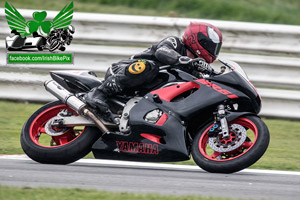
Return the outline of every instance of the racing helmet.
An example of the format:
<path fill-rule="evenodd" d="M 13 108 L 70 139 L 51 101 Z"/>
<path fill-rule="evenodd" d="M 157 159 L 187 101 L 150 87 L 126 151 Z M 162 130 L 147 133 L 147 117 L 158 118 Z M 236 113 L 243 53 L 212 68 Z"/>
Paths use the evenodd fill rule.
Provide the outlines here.
<path fill-rule="evenodd" d="M 204 59 L 208 63 L 212 63 L 217 57 L 221 48 L 222 42 L 222 35 L 219 29 L 212 25 L 207 23 L 199 22 L 191 22 L 186 28 L 183 35 L 183 44 L 184 42 L 186 48 L 196 57 L 200 57 Z"/>

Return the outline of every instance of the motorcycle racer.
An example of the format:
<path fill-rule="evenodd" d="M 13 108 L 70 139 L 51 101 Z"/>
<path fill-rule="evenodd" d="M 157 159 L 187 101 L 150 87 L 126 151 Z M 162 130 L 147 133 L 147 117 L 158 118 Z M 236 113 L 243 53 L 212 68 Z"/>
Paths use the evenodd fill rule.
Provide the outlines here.
<path fill-rule="evenodd" d="M 85 97 L 86 102 L 95 109 L 98 109 L 103 116 L 105 120 L 111 120 L 112 116 L 109 108 L 106 102 L 107 98 L 115 94 L 121 93 L 126 88 L 137 88 L 142 85 L 151 83 L 150 82 L 155 78 L 159 71 L 159 67 L 165 65 L 171 65 L 175 67 L 179 67 L 182 70 L 197 76 L 199 72 L 208 73 L 212 73 L 213 71 L 209 64 L 215 60 L 219 53 L 222 43 L 222 35 L 218 28 L 210 24 L 201 22 L 192 22 L 185 29 L 182 39 L 175 36 L 168 37 L 140 53 L 132 56 L 130 59 L 122 60 L 117 63 L 113 63 L 107 71 L 104 81 L 101 86 L 92 89 Z M 194 59 L 191 62 L 190 59 Z"/>

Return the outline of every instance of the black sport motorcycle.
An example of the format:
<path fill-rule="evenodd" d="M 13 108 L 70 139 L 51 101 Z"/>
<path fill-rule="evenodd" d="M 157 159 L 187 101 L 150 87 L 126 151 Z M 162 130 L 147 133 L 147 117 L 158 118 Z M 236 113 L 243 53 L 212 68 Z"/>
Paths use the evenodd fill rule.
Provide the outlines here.
<path fill-rule="evenodd" d="M 269 132 L 267 127 L 258 115 L 261 108 L 261 100 L 259 95 L 240 66 L 233 62 L 222 62 L 227 69 L 225 73 L 217 73 L 199 78 L 175 68 L 162 68 L 156 78 L 150 85 L 126 91 L 126 95 L 117 95 L 107 100 L 110 108 L 115 117 L 114 123 L 105 121 L 93 110 L 85 104 L 82 97 L 89 91 L 102 83 L 93 72 L 83 71 L 54 71 L 50 73 L 53 80 L 45 82 L 45 88 L 60 100 L 45 105 L 32 114 L 23 127 L 21 134 L 21 144 L 24 151 L 29 157 L 40 163 L 67 164 L 76 161 L 92 151 L 96 159 L 107 159 L 137 161 L 169 162 L 189 160 L 192 156 L 198 166 L 209 172 L 222 173 L 233 173 L 248 167 L 255 163 L 265 152 L 269 143 Z"/>

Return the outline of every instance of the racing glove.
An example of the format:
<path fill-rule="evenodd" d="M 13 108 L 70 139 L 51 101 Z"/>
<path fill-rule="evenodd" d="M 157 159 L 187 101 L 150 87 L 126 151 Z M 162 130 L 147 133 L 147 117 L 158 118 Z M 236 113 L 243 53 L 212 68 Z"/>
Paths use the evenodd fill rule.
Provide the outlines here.
<path fill-rule="evenodd" d="M 207 74 L 211 74 L 215 71 L 214 70 L 204 59 L 200 58 L 196 58 L 192 60 L 191 60 L 189 64 L 196 70 L 203 73 Z"/>
<path fill-rule="evenodd" d="M 203 59 L 202 58 L 198 58 L 192 59 L 186 56 L 181 56 L 179 59 L 179 64 L 184 65 L 186 65 L 190 67 L 192 72 L 193 71 L 196 70 L 196 71 L 208 74 L 212 74 L 214 73 L 214 69 Z"/>

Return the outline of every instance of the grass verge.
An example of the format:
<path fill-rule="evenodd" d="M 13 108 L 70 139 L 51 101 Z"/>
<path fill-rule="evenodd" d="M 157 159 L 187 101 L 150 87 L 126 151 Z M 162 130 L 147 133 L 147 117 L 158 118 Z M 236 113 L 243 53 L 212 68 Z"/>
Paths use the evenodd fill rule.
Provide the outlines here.
<path fill-rule="evenodd" d="M 209 197 L 187 196 L 169 196 L 154 194 L 142 194 L 124 193 L 120 193 L 102 192 L 94 190 L 72 189 L 63 189 L 41 188 L 31 188 L 29 187 L 23 188 L 0 186 L 0 199 L 11 200 L 49 200 L 47 199 L 56 200 L 93 200 L 97 199 L 106 200 L 114 200 L 118 199 L 127 200 L 228 200 L 228 198 L 215 198 Z"/>
<path fill-rule="evenodd" d="M 299 147 L 300 139 L 299 135 L 300 125 L 300 121 L 293 121 L 269 119 L 264 119 L 265 122 L 269 128 L 271 136 L 270 146 L 264 156 L 255 164 L 250 168 L 262 169 L 285 170 L 296 171 L 300 171 L 300 151 Z M 42 106 L 41 104 L 28 104 L 3 101 L 0 101 L 0 131 L 1 129 L 0 138 L 0 154 L 24 154 L 20 146 L 20 132 L 24 123 L 35 110 Z M 195 164 L 191 159 L 190 161 L 178 162 L 178 164 L 189 164 L 193 165 Z M 93 158 L 92 154 L 90 154 L 85 158 Z"/>

